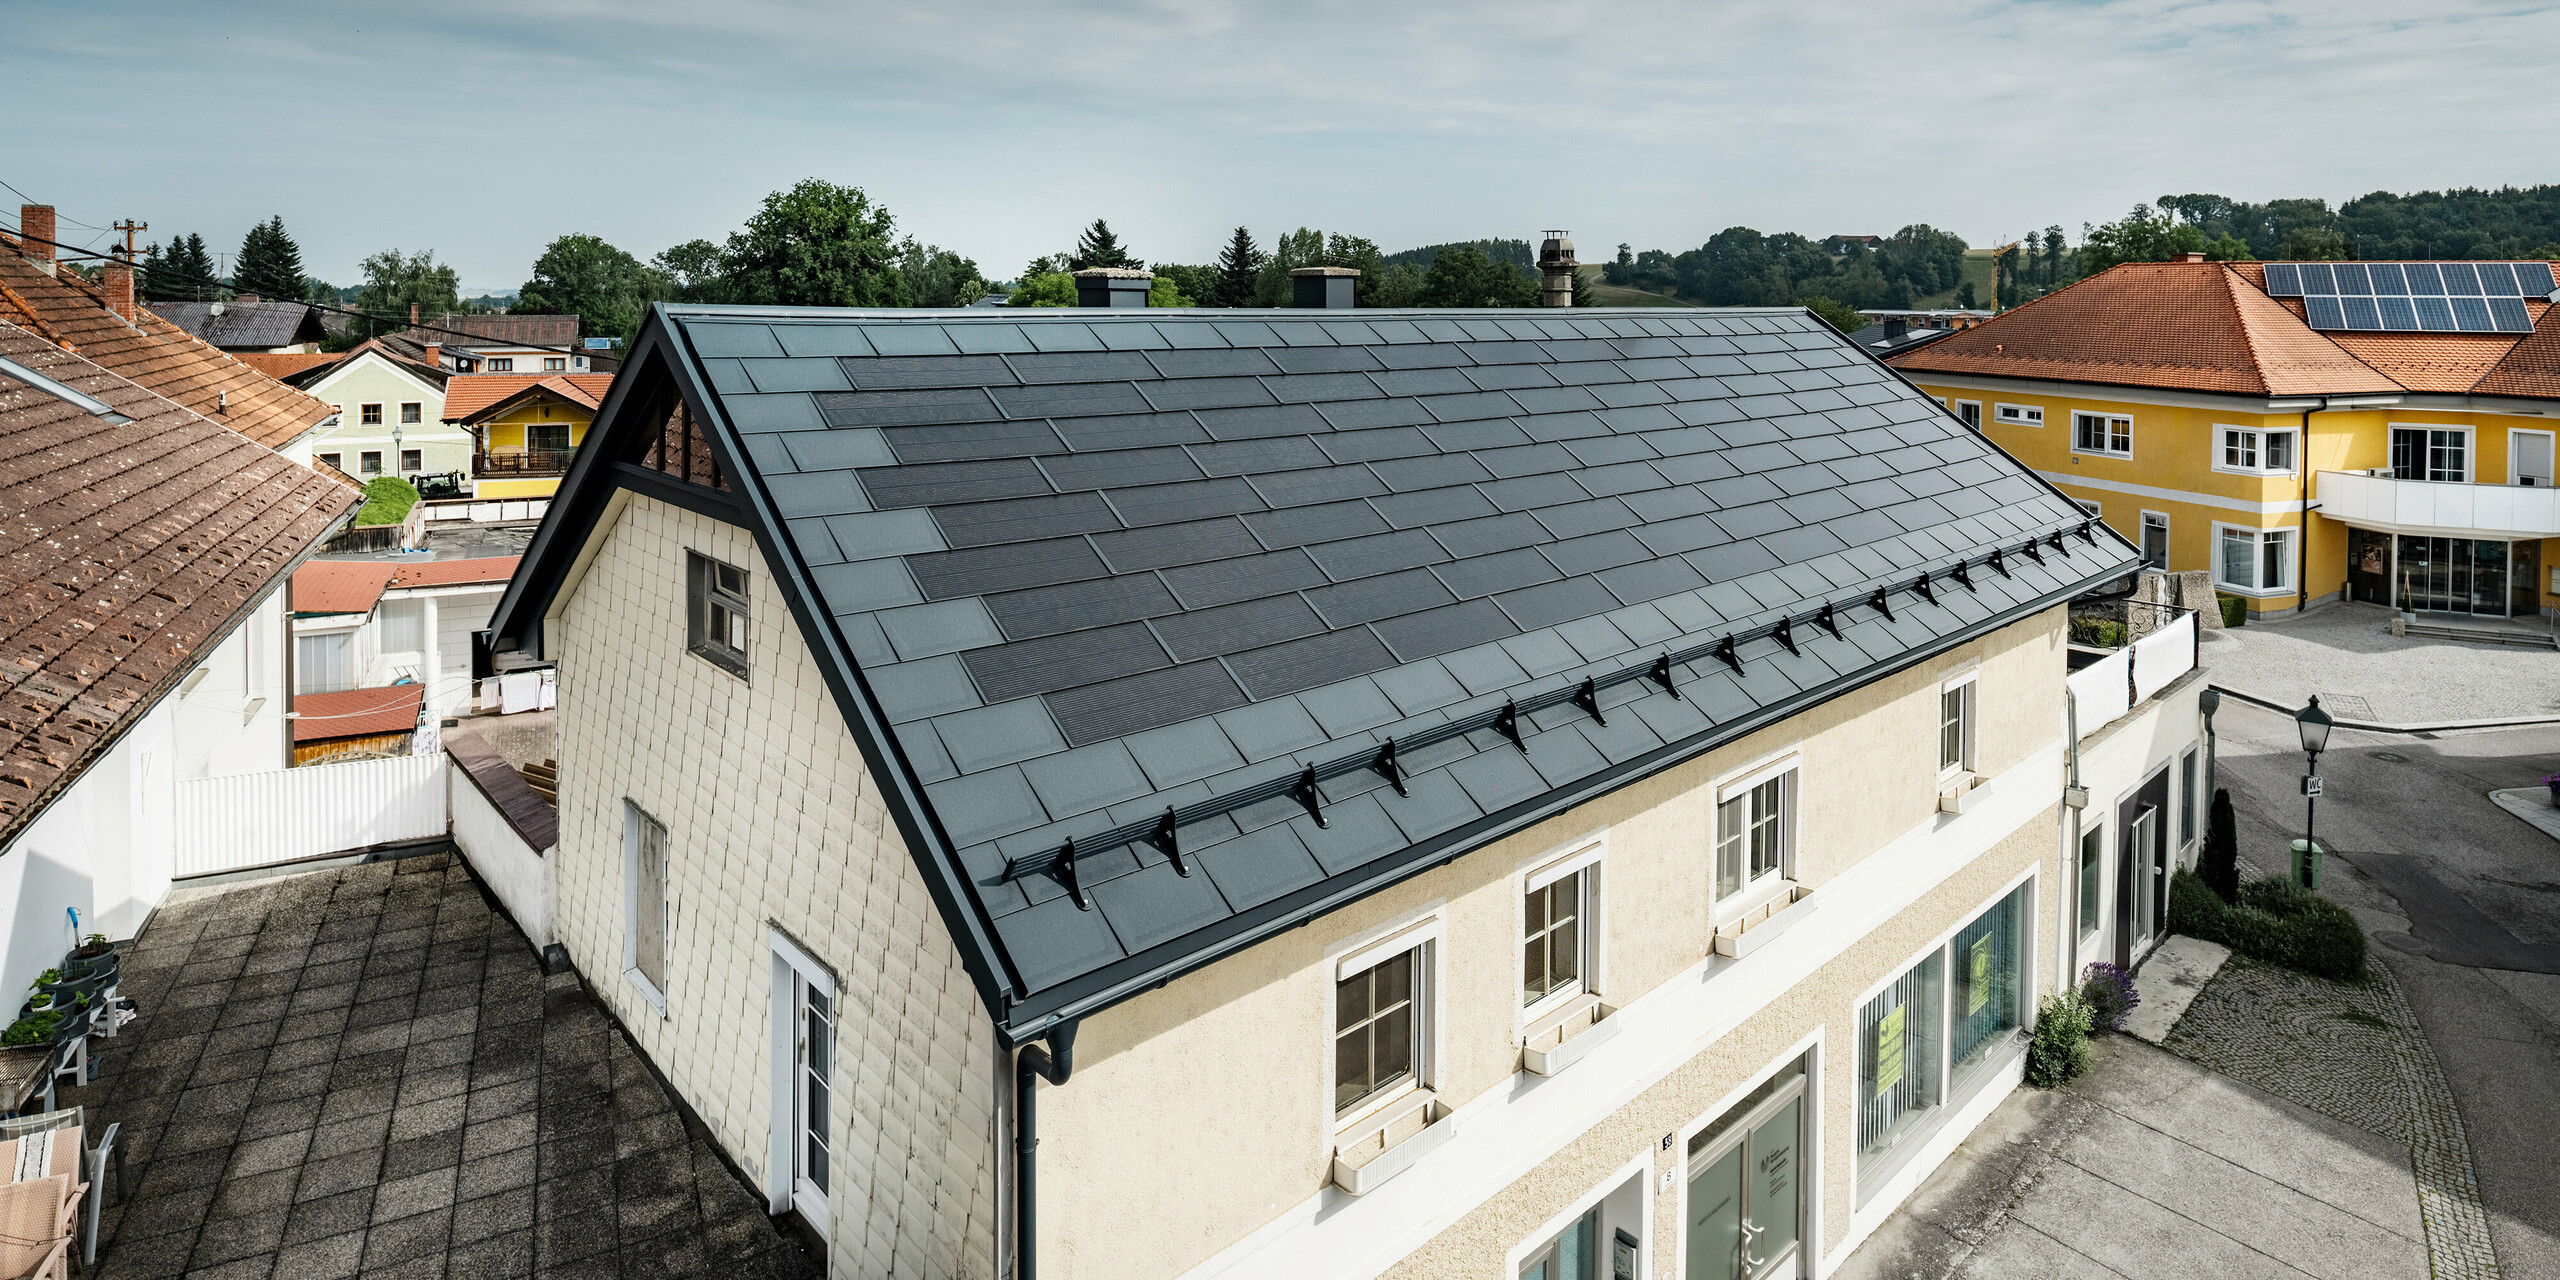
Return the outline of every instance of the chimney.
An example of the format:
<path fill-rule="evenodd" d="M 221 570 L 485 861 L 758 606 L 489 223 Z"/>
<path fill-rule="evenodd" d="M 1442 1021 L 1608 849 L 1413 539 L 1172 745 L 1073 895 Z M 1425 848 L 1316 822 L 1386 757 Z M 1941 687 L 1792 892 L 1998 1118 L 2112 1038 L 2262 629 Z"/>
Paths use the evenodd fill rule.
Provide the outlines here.
<path fill-rule="evenodd" d="M 429 342 L 424 345 L 424 359 L 427 364 L 438 367 L 442 367 L 442 344 L 438 342 Z"/>
<path fill-rule="evenodd" d="M 417 303 L 413 302 L 409 305 L 409 323 L 414 329 L 419 323 L 419 309 Z"/>
<path fill-rule="evenodd" d="M 261 296 L 254 293 L 239 293 L 235 299 L 238 303 L 255 304 L 262 301 Z"/>
<path fill-rule="evenodd" d="M 1362 274 L 1357 268 L 1329 267 L 1292 268 L 1293 307 L 1304 309 L 1352 309 L 1355 305 L 1354 296 L 1357 278 Z"/>
<path fill-rule="evenodd" d="M 101 281 L 106 303 L 109 308 L 129 323 L 137 322 L 138 316 L 134 286 L 134 268 L 130 259 L 119 255 L 110 257 L 102 264 Z"/>
<path fill-rule="evenodd" d="M 1888 341 L 1901 341 L 1908 335 L 1908 319 L 1898 315 L 1884 317 L 1883 322 L 1884 337 Z"/>
<path fill-rule="evenodd" d="M 1078 306 L 1090 308 L 1145 308 L 1153 277 L 1148 271 L 1122 268 L 1091 268 L 1073 272 L 1078 290 Z"/>
<path fill-rule="evenodd" d="M 55 251 L 52 241 L 56 236 L 56 216 L 52 205 L 22 204 L 19 224 L 22 256 L 37 262 L 51 275 Z"/>
<path fill-rule="evenodd" d="M 2202 263 L 2206 261 L 2206 255 L 2200 251 L 2186 251 L 2178 254 L 2174 260 L 2180 263 Z"/>
<path fill-rule="evenodd" d="M 1538 260 L 1542 281 L 1541 305 L 1547 307 L 1571 307 L 1575 272 L 1578 264 L 1568 230 L 1549 230 L 1545 233 Z"/>

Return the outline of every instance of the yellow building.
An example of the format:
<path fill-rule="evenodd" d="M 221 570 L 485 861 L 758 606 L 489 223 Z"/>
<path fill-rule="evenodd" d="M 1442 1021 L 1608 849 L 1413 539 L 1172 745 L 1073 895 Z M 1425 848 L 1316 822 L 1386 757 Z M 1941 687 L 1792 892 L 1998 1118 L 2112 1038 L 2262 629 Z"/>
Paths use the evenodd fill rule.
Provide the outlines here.
<path fill-rule="evenodd" d="M 472 465 L 473 496 L 486 499 L 548 497 L 555 491 L 611 383 L 613 374 L 555 374 L 543 375 L 457 375 L 448 380 L 443 420 L 470 433 L 474 441 Z"/>
<path fill-rule="evenodd" d="M 2550 263 L 2208 263 L 2191 254 L 2185 262 L 2125 265 L 1888 362 L 2142 548 L 2149 562 L 2173 570 L 2210 569 L 2220 591 L 2246 598 L 2251 613 L 2267 617 L 2342 598 L 2396 606 L 2405 612 L 2492 618 L 2547 617 L 2560 608 L 2560 490 L 2554 490 L 2554 424 L 2560 417 L 2560 333 Z"/>

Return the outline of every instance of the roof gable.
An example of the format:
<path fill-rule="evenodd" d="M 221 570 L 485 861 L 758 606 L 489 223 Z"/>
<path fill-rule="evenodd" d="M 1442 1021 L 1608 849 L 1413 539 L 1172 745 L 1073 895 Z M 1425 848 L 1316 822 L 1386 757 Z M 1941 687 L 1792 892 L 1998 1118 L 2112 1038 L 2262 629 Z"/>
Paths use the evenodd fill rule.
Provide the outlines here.
<path fill-rule="evenodd" d="M 614 373 L 574 374 L 534 373 L 530 374 L 456 374 L 447 382 L 444 420 L 455 422 L 477 421 L 494 409 L 536 387 L 545 388 L 561 401 L 591 411 L 598 407 L 614 382 Z"/>
<path fill-rule="evenodd" d="M 396 356 L 371 342 L 351 350 L 323 370 L 309 371 L 302 375 L 302 386 L 315 397 L 333 391 L 345 380 L 368 370 L 377 370 L 394 375 L 428 395 L 443 397 L 449 381 L 440 370 L 432 373 L 422 365 Z"/>
<path fill-rule="evenodd" d="M 981 937 L 1008 1035 L 1107 1002 L 1277 929 L 2125 572 L 2132 552 L 2052 490 L 1803 312 L 1061 312 L 1037 317 L 660 308 L 578 462 L 495 622 L 500 637 L 524 637 L 584 535 L 570 528 L 662 425 L 631 413 L 663 359 L 704 426 L 823 667 L 840 655 L 838 694 L 919 855 L 947 872 L 955 935 Z"/>

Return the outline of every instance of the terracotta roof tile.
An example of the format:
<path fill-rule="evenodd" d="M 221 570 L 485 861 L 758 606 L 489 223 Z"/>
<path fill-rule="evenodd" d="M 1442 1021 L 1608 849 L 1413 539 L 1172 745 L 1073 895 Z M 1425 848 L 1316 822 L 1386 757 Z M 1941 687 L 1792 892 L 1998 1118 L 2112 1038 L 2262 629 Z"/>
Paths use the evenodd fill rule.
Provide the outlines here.
<path fill-rule="evenodd" d="M 1888 362 L 1908 372 L 1970 374 L 2219 392 L 2254 396 L 2395 391 L 2403 388 L 2297 317 L 2230 266 L 2213 263 L 2125 264 Z"/>
<path fill-rule="evenodd" d="M 398 563 L 389 585 L 396 588 L 410 588 L 485 583 L 504 583 L 513 576 L 521 557 L 484 558 Z"/>
<path fill-rule="evenodd" d="M 145 309 L 130 323 L 106 308 L 97 288 L 64 268 L 54 275 L 16 253 L 13 245 L 0 248 L 0 321 L 29 328 L 84 358 L 192 411 L 219 416 L 220 424 L 268 448 L 279 448 L 328 418 L 330 407 L 247 365 Z"/>
<path fill-rule="evenodd" d="M 316 614 L 369 613 L 391 581 L 398 566 L 386 561 L 312 560 L 296 570 L 292 578 L 292 606 L 296 613 Z"/>
<path fill-rule="evenodd" d="M 599 407 L 615 376 L 609 373 L 575 374 L 490 374 L 454 375 L 447 383 L 442 420 L 450 422 L 466 421 L 526 391 L 539 387 L 591 411 Z"/>
<path fill-rule="evenodd" d="M 297 695 L 294 701 L 293 739 L 296 743 L 350 737 L 403 732 L 414 729 L 419 721 L 425 686 L 415 683 Z"/>
<path fill-rule="evenodd" d="M 2533 333 L 2519 340 L 2471 389 L 2477 395 L 2560 398 L 2560 306 L 2545 307 Z"/>
<path fill-rule="evenodd" d="M 2341 332 L 2329 335 L 2339 346 L 2413 392 L 2467 393 L 2517 342 L 2513 334 L 2448 334 Z"/>
<path fill-rule="evenodd" d="M 331 533 L 358 501 L 358 495 L 233 430 L 231 423 L 196 414 L 26 329 L 0 322 L 0 355 L 106 404 L 129 422 L 103 418 L 38 386 L 0 377 L 0 624 L 0 845 L 14 836 L 204 657 L 300 558 Z M 99 331 L 94 346 L 111 347 L 118 338 Z"/>
<path fill-rule="evenodd" d="M 313 368 L 336 363 L 342 358 L 342 353 L 235 353 L 234 358 L 267 376 L 281 380 Z"/>

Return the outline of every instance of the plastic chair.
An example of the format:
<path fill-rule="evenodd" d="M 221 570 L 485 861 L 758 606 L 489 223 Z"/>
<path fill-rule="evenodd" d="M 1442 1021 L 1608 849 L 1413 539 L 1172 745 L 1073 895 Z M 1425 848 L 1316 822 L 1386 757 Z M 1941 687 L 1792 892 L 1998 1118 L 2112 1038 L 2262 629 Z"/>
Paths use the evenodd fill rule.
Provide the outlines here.
<path fill-rule="evenodd" d="M 123 1153 L 117 1144 L 121 1122 L 109 1123 L 94 1146 L 77 1146 L 79 1136 L 85 1134 L 83 1108 L 75 1107 L 38 1115 L 0 1121 L 0 1144 L 43 1131 L 69 1131 L 75 1138 L 69 1161 L 58 1151 L 51 1171 L 74 1175 L 74 1180 L 87 1193 L 82 1266 L 94 1263 L 98 1242 L 106 1169 L 111 1158 L 114 1165 L 116 1200 L 123 1203 L 128 1193 Z M 0 1177 L 10 1171 L 0 1167 Z"/>

